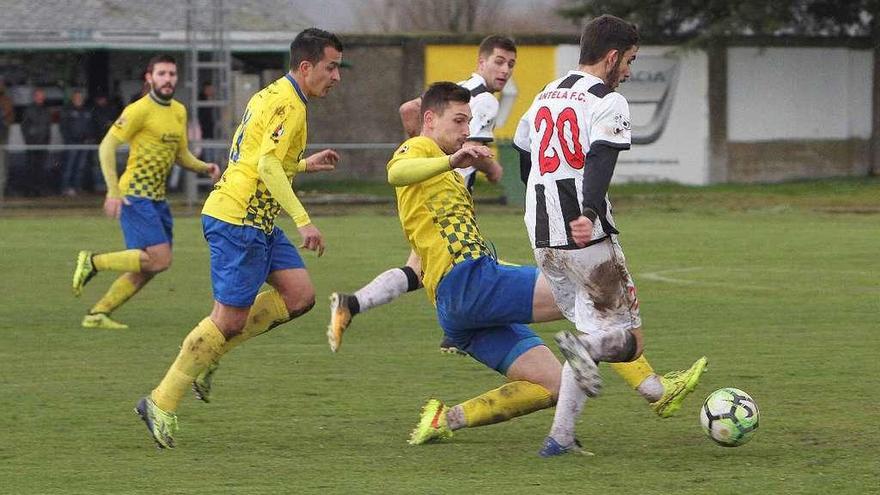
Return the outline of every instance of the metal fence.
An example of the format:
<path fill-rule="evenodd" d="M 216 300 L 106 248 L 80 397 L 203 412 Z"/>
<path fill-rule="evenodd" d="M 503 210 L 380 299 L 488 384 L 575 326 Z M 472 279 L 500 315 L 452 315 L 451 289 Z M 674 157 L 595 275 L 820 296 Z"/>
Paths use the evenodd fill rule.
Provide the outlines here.
<path fill-rule="evenodd" d="M 69 144 L 28 145 L 20 144 L 10 144 L 0 147 L 0 203 L 11 197 L 35 197 L 56 196 L 81 192 L 102 193 L 106 190 L 98 161 L 98 144 L 73 145 Z M 183 193 L 186 203 L 191 206 L 200 202 L 204 193 L 211 185 L 210 178 L 198 175 L 175 165 L 169 175 L 167 185 L 170 191 Z M 222 169 L 226 168 L 229 145 L 226 141 L 205 141 L 190 141 L 190 150 L 204 161 L 218 163 Z M 400 143 L 312 143 L 307 148 L 307 153 L 329 148 L 341 151 L 378 151 L 391 153 Z M 124 169 L 129 149 L 126 144 L 117 149 L 117 171 L 121 174 Z M 347 174 L 345 178 L 354 178 Z"/>

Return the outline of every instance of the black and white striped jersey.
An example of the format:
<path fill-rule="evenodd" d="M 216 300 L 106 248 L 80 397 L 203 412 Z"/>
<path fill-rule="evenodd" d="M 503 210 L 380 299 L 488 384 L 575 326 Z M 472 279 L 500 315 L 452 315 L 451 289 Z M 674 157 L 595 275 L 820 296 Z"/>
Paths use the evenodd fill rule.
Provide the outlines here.
<path fill-rule="evenodd" d="M 469 90 L 471 94 L 470 106 L 472 118 L 469 124 L 470 130 L 469 140 L 488 143 L 494 140 L 493 132 L 499 108 L 499 102 L 488 88 L 483 77 L 474 72 L 469 79 L 456 83 Z"/>
<path fill-rule="evenodd" d="M 525 221 L 533 247 L 576 248 L 571 237 L 569 222 L 582 215 L 584 166 L 591 147 L 599 143 L 622 150 L 629 149 L 631 142 L 631 127 L 628 103 L 623 96 L 609 89 L 600 78 L 580 71 L 571 71 L 563 77 L 549 83 L 535 98 L 531 106 L 519 122 L 514 141 L 516 148 L 530 154 L 531 164 L 527 181 Z M 617 231 L 613 222 L 610 203 L 606 194 L 603 207 L 597 212 L 599 221 L 594 222 L 593 239 L 600 239 Z"/>
<path fill-rule="evenodd" d="M 475 72 L 469 79 L 457 83 L 471 92 L 471 98 L 469 104 L 472 116 L 469 126 L 470 130 L 468 140 L 488 144 L 494 140 L 494 128 L 499 109 L 499 103 L 492 92 L 487 88 L 484 78 Z M 462 169 L 455 169 L 462 175 L 469 190 L 473 187 L 476 169 L 472 167 Z"/>

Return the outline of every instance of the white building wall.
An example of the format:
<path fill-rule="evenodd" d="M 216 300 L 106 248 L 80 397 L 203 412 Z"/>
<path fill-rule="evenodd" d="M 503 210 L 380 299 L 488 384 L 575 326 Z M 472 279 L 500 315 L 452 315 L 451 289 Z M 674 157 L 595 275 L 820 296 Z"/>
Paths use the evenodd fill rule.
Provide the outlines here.
<path fill-rule="evenodd" d="M 769 48 L 731 47 L 728 51 L 728 140 L 736 142 L 751 142 L 789 140 L 825 140 L 859 138 L 868 138 L 870 134 L 870 113 L 872 68 L 870 51 L 845 48 L 813 47 L 792 48 L 782 47 Z"/>
<path fill-rule="evenodd" d="M 707 184 L 709 180 L 708 60 L 704 51 L 677 51 L 674 47 L 656 46 L 640 47 L 630 80 L 619 87 L 618 91 L 629 99 L 632 118 L 634 144 L 631 150 L 621 153 L 615 173 L 615 181 L 670 181 L 695 185 Z M 560 45 L 556 53 L 557 78 L 578 65 L 579 47 L 575 45 Z M 664 100 L 665 91 L 670 92 Z"/>

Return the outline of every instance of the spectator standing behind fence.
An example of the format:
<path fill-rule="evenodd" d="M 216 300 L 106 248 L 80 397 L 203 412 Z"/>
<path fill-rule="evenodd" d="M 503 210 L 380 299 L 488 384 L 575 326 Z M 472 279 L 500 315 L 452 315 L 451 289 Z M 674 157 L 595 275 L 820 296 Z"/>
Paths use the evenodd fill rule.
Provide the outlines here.
<path fill-rule="evenodd" d="M 9 130 L 14 121 L 14 109 L 12 99 L 8 96 L 5 81 L 0 78 L 0 201 L 4 196 L 7 173 L 7 157 L 8 153 L 4 148 L 8 143 Z"/>
<path fill-rule="evenodd" d="M 24 110 L 21 125 L 21 130 L 26 145 L 48 145 L 50 140 L 51 113 L 45 103 L 45 92 L 38 88 L 33 91 L 33 103 Z M 51 189 L 50 185 L 47 180 L 48 151 L 44 149 L 27 151 L 27 164 L 25 170 L 17 173 L 15 179 L 16 185 L 25 196 L 37 196 L 42 191 L 47 191 Z"/>
<path fill-rule="evenodd" d="M 216 123 L 216 112 L 214 107 L 200 107 L 198 110 L 198 120 L 201 130 L 203 139 L 214 139 L 215 136 L 214 132 Z M 202 87 L 199 99 L 205 101 L 213 100 L 216 94 L 216 90 L 211 82 L 205 82 Z"/>
<path fill-rule="evenodd" d="M 93 136 L 105 136 L 121 111 L 116 105 L 111 102 L 106 94 L 99 93 L 95 96 L 94 103 L 92 110 L 92 120 Z M 88 168 L 88 172 L 91 176 L 92 182 L 92 191 L 101 193 L 106 192 L 106 187 L 100 167 L 96 158 L 96 153 L 91 153 L 87 164 Z"/>
<path fill-rule="evenodd" d="M 60 129 L 65 145 L 87 145 L 95 142 L 94 127 L 92 111 L 84 105 L 84 97 L 82 91 L 74 90 L 71 95 L 69 105 L 65 106 L 61 114 Z M 89 159 L 91 151 L 87 149 L 66 149 L 62 172 L 61 191 L 66 196 L 76 196 L 82 187 L 83 172 Z"/>
<path fill-rule="evenodd" d="M 197 111 L 198 122 L 201 130 L 201 139 L 206 140 L 211 140 L 215 139 L 215 129 L 217 117 L 216 107 L 199 107 Z M 199 97 L 199 100 L 208 101 L 215 99 L 216 89 L 209 80 L 203 83 Z M 215 161 L 216 150 L 209 147 L 202 146 L 202 150 L 201 159 L 208 161 Z"/>

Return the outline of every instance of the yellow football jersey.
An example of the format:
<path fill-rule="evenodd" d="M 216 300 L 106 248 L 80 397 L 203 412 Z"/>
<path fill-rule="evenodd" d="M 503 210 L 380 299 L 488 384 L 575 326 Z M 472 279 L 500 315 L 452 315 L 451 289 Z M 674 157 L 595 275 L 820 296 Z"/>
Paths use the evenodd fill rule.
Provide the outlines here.
<path fill-rule="evenodd" d="M 436 288 L 443 276 L 457 263 L 487 255 L 491 252 L 481 234 L 475 220 L 473 201 L 460 174 L 451 170 L 426 180 L 410 185 L 396 188 L 397 201 L 400 221 L 407 239 L 421 259 L 424 285 L 430 301 L 435 302 Z M 388 164 L 389 169 L 396 161 L 414 158 L 432 158 L 445 156 L 439 145 L 428 137 L 418 136 L 405 141 L 397 150 Z"/>
<path fill-rule="evenodd" d="M 296 168 L 304 153 L 307 135 L 306 112 L 307 100 L 289 73 L 256 93 L 250 100 L 232 141 L 228 167 L 206 201 L 201 213 L 229 223 L 256 227 L 270 233 L 274 227 L 274 221 L 281 208 L 258 175 L 257 166 L 261 156 L 272 153 L 280 160 L 287 176 L 292 181 L 297 172 Z"/>
<path fill-rule="evenodd" d="M 185 107 L 175 99 L 168 102 L 156 99 L 149 93 L 126 107 L 108 132 L 118 139 L 130 143 L 130 149 L 125 171 L 119 179 L 119 187 L 122 194 L 142 197 L 158 200 L 164 199 L 166 194 L 166 180 L 179 151 L 188 147 L 187 132 L 187 116 Z"/>

